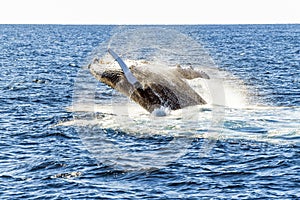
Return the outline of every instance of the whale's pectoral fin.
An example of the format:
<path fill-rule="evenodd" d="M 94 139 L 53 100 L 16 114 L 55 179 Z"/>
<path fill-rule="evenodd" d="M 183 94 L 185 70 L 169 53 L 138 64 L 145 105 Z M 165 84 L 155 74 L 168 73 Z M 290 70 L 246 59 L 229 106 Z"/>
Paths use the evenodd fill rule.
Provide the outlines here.
<path fill-rule="evenodd" d="M 135 87 L 136 88 L 142 87 L 141 86 L 141 85 L 139 81 L 137 79 L 132 73 L 131 71 L 121 58 L 111 49 L 108 49 L 109 54 L 116 60 L 124 73 L 124 75 L 129 83 Z"/>

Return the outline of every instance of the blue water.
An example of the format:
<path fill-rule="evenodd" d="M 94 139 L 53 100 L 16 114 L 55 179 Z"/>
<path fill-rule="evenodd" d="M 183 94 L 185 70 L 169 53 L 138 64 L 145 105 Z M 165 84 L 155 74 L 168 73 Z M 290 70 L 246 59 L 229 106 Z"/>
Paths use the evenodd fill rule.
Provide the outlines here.
<path fill-rule="evenodd" d="M 237 25 L 167 26 L 189 36 L 203 45 L 220 70 L 229 72 L 240 79 L 248 89 L 249 105 L 256 105 L 242 109 L 227 108 L 222 125 L 223 129 L 217 129 L 217 133 L 221 135 L 218 140 L 201 137 L 189 139 L 189 143 L 184 152 L 170 162 L 161 164 L 153 163 L 154 168 L 141 168 L 135 169 L 111 165 L 103 157 L 99 158 L 83 138 L 81 132 L 90 128 L 58 124 L 73 120 L 74 113 L 67 109 L 72 106 L 74 86 L 80 70 L 90 61 L 94 51 L 104 41 L 109 39 L 115 27 L 110 26 L 18 25 L 0 25 L 0 65 L 1 69 L 0 90 L 0 199 L 95 199 L 100 198 L 137 199 L 151 198 L 156 199 L 176 198 L 199 199 L 300 199 L 300 42 L 300 25 Z M 158 131 L 153 135 L 136 136 L 121 130 L 93 125 L 93 134 L 100 138 L 104 135 L 108 138 L 113 138 L 113 143 L 120 143 L 126 151 L 144 152 L 146 146 L 153 145 L 153 149 L 162 149 L 171 141 L 179 142 L 187 140 L 173 139 L 173 136 L 163 135 Z M 99 98 L 110 99 L 116 94 L 104 85 L 100 85 Z M 207 143 L 214 143 L 205 155 L 198 156 Z M 199 127 L 195 127 L 196 132 L 202 135 L 212 130 Z M 148 130 L 147 123 L 141 123 L 138 130 Z M 180 121 L 180 126 L 191 124 Z M 202 113 L 211 112 L 206 107 Z M 106 152 L 96 151 L 100 156 Z"/>

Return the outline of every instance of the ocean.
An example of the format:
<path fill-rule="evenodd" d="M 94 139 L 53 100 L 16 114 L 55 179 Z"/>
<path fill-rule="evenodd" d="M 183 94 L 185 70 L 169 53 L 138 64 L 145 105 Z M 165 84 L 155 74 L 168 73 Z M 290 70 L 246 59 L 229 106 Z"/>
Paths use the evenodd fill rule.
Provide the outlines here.
<path fill-rule="evenodd" d="M 300 199 L 300 24 L 277 24 L 275 25 L 213 25 L 139 26 L 73 25 L 0 25 L 0 117 L 0 199 L 6 199 L 208 199 Z M 89 72 L 87 66 L 94 58 L 103 56 L 109 46 L 114 48 L 122 58 L 146 59 L 151 57 L 169 64 L 187 64 L 204 71 L 212 78 L 208 80 L 197 80 L 188 82 L 210 103 L 207 105 L 190 107 L 175 111 L 167 111 L 167 116 L 159 116 L 145 112 L 128 98 L 96 80 Z"/>

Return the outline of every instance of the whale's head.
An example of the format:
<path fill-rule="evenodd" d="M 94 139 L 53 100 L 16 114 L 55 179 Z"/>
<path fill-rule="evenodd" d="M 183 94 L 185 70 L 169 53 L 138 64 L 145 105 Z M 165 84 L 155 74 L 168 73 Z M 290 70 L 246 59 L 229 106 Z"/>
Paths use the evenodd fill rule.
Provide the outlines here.
<path fill-rule="evenodd" d="M 118 69 L 105 69 L 94 62 L 94 63 L 89 65 L 88 67 L 92 75 L 101 82 L 107 85 L 125 95 L 140 105 L 145 109 L 151 113 L 156 109 L 162 106 L 167 107 L 173 110 L 180 109 L 181 107 L 180 103 L 178 99 L 172 90 L 165 85 L 151 81 L 150 82 L 146 81 L 140 81 L 144 83 L 138 89 L 128 82 L 122 70 Z M 140 78 L 145 74 L 138 69 L 134 69 L 135 74 Z M 134 65 L 129 68 L 134 68 Z"/>
<path fill-rule="evenodd" d="M 98 80 L 103 83 L 113 88 L 115 88 L 118 83 L 123 80 L 124 80 L 124 73 L 120 70 L 116 68 L 112 68 L 110 69 L 105 67 L 104 63 L 103 63 L 97 59 L 94 59 L 88 66 L 88 68 L 93 76 Z"/>
<path fill-rule="evenodd" d="M 101 61 L 96 60 L 89 65 L 89 69 L 92 75 L 101 82 L 107 85 L 125 95 L 151 113 L 157 108 L 166 107 L 172 110 L 176 110 L 188 106 L 205 104 L 206 102 L 182 79 L 191 79 L 203 76 L 203 73 L 199 73 L 191 69 L 185 70 L 179 67 L 161 71 L 162 70 L 151 70 L 146 67 L 140 67 L 131 66 L 129 69 L 141 84 L 141 87 L 137 87 L 129 82 L 126 78 L 123 71 L 117 67 L 109 67 L 102 65 Z"/>

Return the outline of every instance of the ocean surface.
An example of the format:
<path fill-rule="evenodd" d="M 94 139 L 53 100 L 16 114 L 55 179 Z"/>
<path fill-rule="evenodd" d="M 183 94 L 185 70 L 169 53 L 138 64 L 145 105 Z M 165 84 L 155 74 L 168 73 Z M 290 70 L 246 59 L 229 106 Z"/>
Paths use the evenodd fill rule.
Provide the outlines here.
<path fill-rule="evenodd" d="M 56 25 L 0 25 L 0 199 L 180 199 L 300 199 L 300 25 L 287 24 L 277 25 L 210 25 L 188 26 L 118 26 Z M 157 43 L 155 57 L 164 61 L 189 63 L 211 75 L 210 81 L 197 80 L 189 83 L 208 100 L 209 105 L 187 108 L 177 111 L 168 111 L 166 116 L 146 113 L 137 105 L 122 95 L 96 80 L 85 67 L 96 57 L 101 57 L 108 46 L 113 47 L 125 58 L 145 59 L 152 54 L 151 43 Z M 142 54 L 135 54 L 137 45 L 149 45 L 142 48 Z"/>

